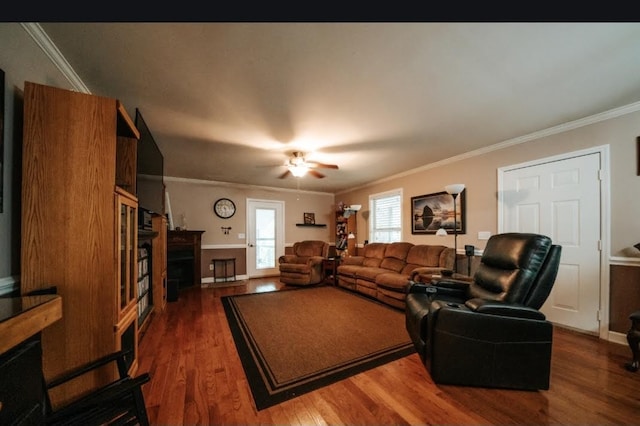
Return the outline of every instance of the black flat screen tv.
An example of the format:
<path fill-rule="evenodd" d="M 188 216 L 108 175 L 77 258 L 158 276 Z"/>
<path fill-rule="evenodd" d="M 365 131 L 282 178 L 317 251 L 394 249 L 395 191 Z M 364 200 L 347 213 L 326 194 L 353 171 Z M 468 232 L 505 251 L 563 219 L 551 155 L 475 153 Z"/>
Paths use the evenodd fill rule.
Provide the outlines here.
<path fill-rule="evenodd" d="M 137 151 L 137 194 L 139 208 L 155 214 L 165 215 L 165 196 L 164 173 L 164 160 L 163 156 L 143 118 L 140 110 L 136 107 L 135 124 L 140 134 Z"/>

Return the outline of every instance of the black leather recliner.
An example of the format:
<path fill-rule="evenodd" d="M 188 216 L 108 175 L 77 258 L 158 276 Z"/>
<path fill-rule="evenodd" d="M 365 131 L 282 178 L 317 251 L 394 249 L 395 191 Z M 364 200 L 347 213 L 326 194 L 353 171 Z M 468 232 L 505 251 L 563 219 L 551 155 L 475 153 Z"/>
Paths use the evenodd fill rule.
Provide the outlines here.
<path fill-rule="evenodd" d="M 505 233 L 494 235 L 488 240 L 479 265 L 471 283 L 448 279 L 434 280 L 428 284 L 409 282 L 405 307 L 406 327 L 416 349 L 435 383 L 498 388 L 532 390 L 549 389 L 553 326 L 539 310 L 548 297 L 557 276 L 562 246 L 552 244 L 550 237 L 528 233 Z"/>

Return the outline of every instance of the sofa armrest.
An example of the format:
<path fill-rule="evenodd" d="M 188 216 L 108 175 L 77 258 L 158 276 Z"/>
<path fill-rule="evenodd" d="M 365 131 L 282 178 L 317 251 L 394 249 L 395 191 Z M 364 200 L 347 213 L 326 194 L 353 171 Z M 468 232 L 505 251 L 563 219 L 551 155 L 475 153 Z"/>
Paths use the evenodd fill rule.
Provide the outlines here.
<path fill-rule="evenodd" d="M 537 309 L 518 304 L 512 304 L 499 301 L 492 301 L 479 298 L 474 298 L 466 301 L 464 305 L 472 311 L 480 313 L 502 316 L 527 319 L 542 320 L 546 319 L 545 315 Z"/>
<path fill-rule="evenodd" d="M 415 278 L 419 276 L 440 275 L 444 275 L 442 271 L 450 271 L 442 267 L 426 266 L 421 267 L 417 267 L 411 271 L 410 276 L 410 280 L 415 280 Z"/>

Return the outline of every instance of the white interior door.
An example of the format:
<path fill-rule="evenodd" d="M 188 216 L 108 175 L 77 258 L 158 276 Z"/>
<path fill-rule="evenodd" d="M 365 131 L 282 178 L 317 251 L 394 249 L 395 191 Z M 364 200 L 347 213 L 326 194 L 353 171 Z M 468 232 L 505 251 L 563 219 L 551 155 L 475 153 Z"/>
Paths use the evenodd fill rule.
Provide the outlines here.
<path fill-rule="evenodd" d="M 249 278 L 279 275 L 278 262 L 278 257 L 284 254 L 284 203 L 280 201 L 261 200 L 247 199 L 248 218 L 247 235 L 247 267 Z"/>
<path fill-rule="evenodd" d="M 503 172 L 500 187 L 502 220 L 501 232 L 530 232 L 549 235 L 555 243 L 562 246 L 561 262 L 557 279 L 550 295 L 541 310 L 549 321 L 593 334 L 598 334 L 600 327 L 599 317 L 600 305 L 601 271 L 601 186 L 600 178 L 601 156 L 598 152 L 589 154 L 510 169 Z"/>

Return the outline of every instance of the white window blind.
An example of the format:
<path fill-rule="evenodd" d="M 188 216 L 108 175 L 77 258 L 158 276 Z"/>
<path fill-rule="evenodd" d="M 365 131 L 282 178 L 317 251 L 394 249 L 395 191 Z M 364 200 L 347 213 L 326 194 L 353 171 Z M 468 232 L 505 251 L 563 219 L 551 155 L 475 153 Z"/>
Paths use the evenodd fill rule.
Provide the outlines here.
<path fill-rule="evenodd" d="M 389 192 L 370 196 L 371 213 L 371 227 L 370 234 L 371 242 L 397 242 L 401 241 L 402 235 L 402 194 L 401 189 Z"/>

